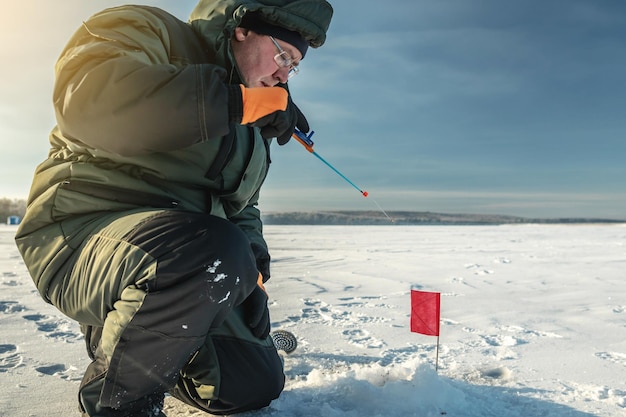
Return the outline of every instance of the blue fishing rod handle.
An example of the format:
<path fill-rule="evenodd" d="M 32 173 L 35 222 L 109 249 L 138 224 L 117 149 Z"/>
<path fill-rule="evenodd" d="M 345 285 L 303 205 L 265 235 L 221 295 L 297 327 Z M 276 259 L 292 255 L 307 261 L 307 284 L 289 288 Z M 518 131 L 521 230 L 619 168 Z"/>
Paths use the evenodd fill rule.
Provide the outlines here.
<path fill-rule="evenodd" d="M 308 135 L 296 128 L 294 132 L 298 137 L 301 140 L 309 146 L 312 147 L 314 146 L 314 143 L 311 138 L 315 132 L 311 131 Z"/>

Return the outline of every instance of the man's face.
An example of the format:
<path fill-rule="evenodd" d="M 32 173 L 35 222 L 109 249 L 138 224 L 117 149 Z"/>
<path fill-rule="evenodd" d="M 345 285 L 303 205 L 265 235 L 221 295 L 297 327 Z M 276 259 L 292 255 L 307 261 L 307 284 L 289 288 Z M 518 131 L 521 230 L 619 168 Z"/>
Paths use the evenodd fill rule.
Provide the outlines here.
<path fill-rule="evenodd" d="M 286 83 L 288 79 L 289 67 L 279 67 L 274 58 L 279 52 L 269 36 L 261 35 L 247 29 L 237 27 L 231 43 L 233 52 L 241 76 L 246 87 L 261 87 L 274 86 L 279 83 Z M 281 48 L 289 54 L 297 64 L 301 55 L 297 48 L 288 43 L 277 40 Z"/>

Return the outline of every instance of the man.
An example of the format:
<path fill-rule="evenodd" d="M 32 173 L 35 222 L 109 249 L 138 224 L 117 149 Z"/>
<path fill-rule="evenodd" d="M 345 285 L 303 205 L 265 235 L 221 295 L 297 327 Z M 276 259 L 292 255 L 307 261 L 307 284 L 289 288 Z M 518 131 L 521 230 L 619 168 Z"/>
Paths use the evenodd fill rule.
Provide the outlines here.
<path fill-rule="evenodd" d="M 263 283 L 269 279 L 269 256 L 256 203 L 269 166 L 269 143 L 274 136 L 281 145 L 287 142 L 296 127 L 308 132 L 308 122 L 290 98 L 286 85 L 310 47 L 323 45 L 333 10 L 326 0 L 202 0 L 196 5 L 187 24 L 160 9 L 143 6 L 124 6 L 105 10 L 89 18 L 69 41 L 57 63 L 53 97 L 57 123 L 50 136 L 50 155 L 36 170 L 26 214 L 16 236 L 17 245 L 43 298 L 81 324 L 91 360 L 79 390 L 80 411 L 89 416 L 159 416 L 165 391 L 195 407 L 218 415 L 265 407 L 282 392 L 284 382 L 283 366 L 269 335 L 270 320 Z"/>

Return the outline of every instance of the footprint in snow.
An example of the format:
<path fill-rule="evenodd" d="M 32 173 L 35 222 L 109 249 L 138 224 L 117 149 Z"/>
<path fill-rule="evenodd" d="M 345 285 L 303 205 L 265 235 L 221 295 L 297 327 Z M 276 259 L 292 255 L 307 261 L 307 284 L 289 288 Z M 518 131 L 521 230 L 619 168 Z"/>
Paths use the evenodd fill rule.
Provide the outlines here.
<path fill-rule="evenodd" d="M 71 343 L 82 340 L 83 336 L 80 332 L 75 330 L 77 324 L 61 318 L 38 314 L 32 314 L 28 315 L 24 315 L 23 318 L 36 324 L 38 330 L 44 333 L 47 337 L 58 340 Z"/>
<path fill-rule="evenodd" d="M 478 264 L 466 264 L 465 267 L 466 269 L 474 271 L 474 275 L 489 275 L 494 273 L 494 271 L 488 269 L 484 269 L 482 265 Z"/>
<path fill-rule="evenodd" d="M 70 366 L 69 368 L 62 364 L 54 364 L 50 365 L 46 365 L 33 368 L 38 372 L 44 375 L 59 377 L 61 379 L 69 381 L 80 381 L 82 377 L 76 367 Z"/>
<path fill-rule="evenodd" d="M 550 332 L 538 331 L 524 328 L 524 327 L 513 325 L 508 325 L 506 326 L 500 326 L 499 329 L 503 331 L 508 331 L 508 332 L 520 334 L 524 336 L 531 337 L 538 337 L 557 338 L 561 338 L 563 337 L 555 333 Z"/>
<path fill-rule="evenodd" d="M 362 348 L 380 348 L 386 345 L 385 343 L 375 338 L 370 336 L 370 334 L 367 330 L 361 329 L 351 329 L 343 331 L 343 335 L 347 337 L 349 343 Z"/>
<path fill-rule="evenodd" d="M 54 364 L 56 365 L 40 366 L 35 368 L 35 370 L 41 373 L 46 375 L 50 375 L 50 376 L 62 373 L 66 371 L 66 369 L 65 365 L 61 364 Z"/>
<path fill-rule="evenodd" d="M 505 257 L 501 257 L 494 260 L 494 263 L 504 264 L 508 264 L 512 261 Z"/>
<path fill-rule="evenodd" d="M 0 373 L 5 372 L 18 367 L 22 364 L 23 359 L 21 355 L 19 355 L 17 346 L 12 344 L 0 344 Z"/>
<path fill-rule="evenodd" d="M 342 301 L 342 303 L 337 305 L 344 307 L 360 307 L 365 305 L 366 303 L 360 299 L 359 298 L 351 297 L 343 297 L 338 299 L 340 300 L 338 301 Z"/>
<path fill-rule="evenodd" d="M 489 335 L 485 336 L 482 336 L 486 343 L 491 346 L 497 347 L 501 346 L 506 347 L 511 347 L 527 343 L 527 342 L 523 340 L 510 335 Z"/>
<path fill-rule="evenodd" d="M 27 308 L 16 301 L 0 301 L 0 312 L 8 314 L 17 313 L 27 310 Z"/>
<path fill-rule="evenodd" d="M 616 364 L 621 365 L 626 367 L 626 354 L 622 353 L 614 352 L 598 352 L 594 355 L 601 359 L 607 360 Z"/>

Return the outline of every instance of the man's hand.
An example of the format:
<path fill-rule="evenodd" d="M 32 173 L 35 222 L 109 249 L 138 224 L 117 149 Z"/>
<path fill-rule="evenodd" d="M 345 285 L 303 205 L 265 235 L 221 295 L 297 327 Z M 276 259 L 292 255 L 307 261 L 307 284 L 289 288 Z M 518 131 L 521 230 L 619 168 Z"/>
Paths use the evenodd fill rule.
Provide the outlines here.
<path fill-rule="evenodd" d="M 261 273 L 262 277 L 262 284 L 266 283 L 270 278 L 270 266 L 271 258 L 266 248 L 261 245 L 257 243 L 251 243 L 251 248 L 253 253 L 255 257 L 257 270 Z"/>
<path fill-rule="evenodd" d="M 308 132 L 310 128 L 305 116 L 293 102 L 285 85 L 280 83 L 278 87 L 265 87 L 247 88 L 242 85 L 229 87 L 229 110 L 231 120 L 241 124 L 259 127 L 264 138 L 276 137 L 280 146 L 288 142 L 296 127 L 303 132 Z"/>
<path fill-rule="evenodd" d="M 261 274 L 259 274 L 259 283 L 248 297 L 244 300 L 243 305 L 244 319 L 246 324 L 251 330 L 254 336 L 260 339 L 265 339 L 269 335 L 270 329 L 270 318 L 268 304 L 268 297 L 262 286 L 262 281 Z"/>

